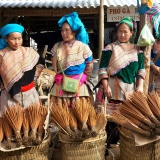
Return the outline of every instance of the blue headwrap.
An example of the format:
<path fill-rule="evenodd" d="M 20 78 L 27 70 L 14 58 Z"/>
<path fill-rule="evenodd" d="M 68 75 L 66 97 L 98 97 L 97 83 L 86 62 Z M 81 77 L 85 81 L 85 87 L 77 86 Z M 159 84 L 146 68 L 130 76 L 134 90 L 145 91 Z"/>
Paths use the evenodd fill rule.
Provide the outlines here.
<path fill-rule="evenodd" d="M 18 24 L 8 24 L 6 25 L 0 29 L 0 34 L 2 37 L 0 40 L 0 49 L 2 49 L 8 46 L 7 45 L 7 44 L 4 38 L 5 36 L 11 33 L 16 32 L 23 33 L 24 29 L 24 27 Z"/>
<path fill-rule="evenodd" d="M 75 12 L 73 12 L 69 14 L 62 17 L 58 22 L 59 27 L 63 27 L 62 26 L 65 21 L 67 21 L 71 27 L 73 31 L 77 31 L 76 37 L 75 38 L 80 41 L 86 44 L 88 44 L 89 40 L 88 34 L 84 26 L 84 25 L 78 16 L 79 15 Z"/>

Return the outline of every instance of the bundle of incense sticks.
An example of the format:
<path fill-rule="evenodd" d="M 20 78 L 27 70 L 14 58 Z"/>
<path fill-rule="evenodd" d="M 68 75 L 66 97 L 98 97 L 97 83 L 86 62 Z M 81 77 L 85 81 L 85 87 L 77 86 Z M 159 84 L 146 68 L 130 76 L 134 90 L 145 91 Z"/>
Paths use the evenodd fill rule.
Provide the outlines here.
<path fill-rule="evenodd" d="M 23 121 L 23 116 L 24 112 L 23 114 L 24 109 L 18 104 L 17 104 L 14 106 L 7 107 L 7 109 L 4 113 L 4 116 L 7 121 L 14 131 L 17 143 L 17 147 L 20 147 L 22 144 L 22 138 L 21 133 L 20 133 Z"/>
<path fill-rule="evenodd" d="M 158 121 L 156 117 L 154 115 L 149 106 L 147 102 L 147 97 L 141 92 L 133 92 L 132 98 L 130 99 L 130 103 L 136 108 L 143 114 L 148 117 L 151 121 L 152 122 L 157 126 L 159 127 L 160 125 L 160 121 Z"/>
<path fill-rule="evenodd" d="M 30 136 L 29 134 L 29 139 L 30 143 L 37 144 L 37 130 L 41 119 L 41 115 L 39 113 L 40 104 L 35 103 L 33 104 L 32 104 L 27 108 L 28 112 L 29 125 L 30 125 L 31 129 Z"/>

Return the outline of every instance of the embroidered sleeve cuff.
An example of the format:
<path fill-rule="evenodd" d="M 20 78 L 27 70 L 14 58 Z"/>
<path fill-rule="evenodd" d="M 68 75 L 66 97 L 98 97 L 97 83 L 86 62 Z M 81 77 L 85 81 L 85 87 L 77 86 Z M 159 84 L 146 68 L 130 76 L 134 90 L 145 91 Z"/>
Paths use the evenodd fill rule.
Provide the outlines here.
<path fill-rule="evenodd" d="M 93 63 L 94 59 L 93 60 L 92 54 L 91 56 L 85 59 L 85 63 Z"/>
<path fill-rule="evenodd" d="M 98 75 L 104 74 L 108 74 L 107 69 L 105 68 L 100 68 L 98 71 Z"/>
<path fill-rule="evenodd" d="M 141 78 L 144 79 L 141 75 L 137 75 L 137 78 Z"/>
<path fill-rule="evenodd" d="M 144 80 L 146 75 L 145 69 L 140 69 L 138 72 L 137 76 L 141 76 Z"/>

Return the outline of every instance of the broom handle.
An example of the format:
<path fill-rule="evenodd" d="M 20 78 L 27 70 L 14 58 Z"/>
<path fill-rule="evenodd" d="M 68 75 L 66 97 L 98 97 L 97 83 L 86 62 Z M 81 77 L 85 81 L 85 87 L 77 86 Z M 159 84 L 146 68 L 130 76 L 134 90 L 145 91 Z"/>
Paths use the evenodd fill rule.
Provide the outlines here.
<path fill-rule="evenodd" d="M 59 127 L 68 135 L 69 135 L 67 131 L 61 127 L 61 126 L 52 116 L 52 118 Z"/>

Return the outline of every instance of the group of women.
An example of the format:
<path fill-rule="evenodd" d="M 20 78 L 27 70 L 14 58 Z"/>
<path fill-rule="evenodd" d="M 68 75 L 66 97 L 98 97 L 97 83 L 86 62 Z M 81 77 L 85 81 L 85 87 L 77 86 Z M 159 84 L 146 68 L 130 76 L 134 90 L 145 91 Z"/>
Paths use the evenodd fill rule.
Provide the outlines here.
<path fill-rule="evenodd" d="M 52 88 L 50 92 L 53 103 L 60 100 L 67 99 L 69 107 L 72 107 L 72 103 L 78 99 L 86 97 L 90 97 L 91 94 L 87 82 L 92 72 L 93 64 L 93 57 L 92 52 L 88 45 L 89 39 L 88 34 L 84 26 L 77 13 L 74 12 L 62 17 L 58 22 L 58 24 L 61 30 L 61 34 L 63 41 L 56 43 L 51 50 L 52 54 L 52 63 L 54 70 L 56 73 Z M 139 47 L 133 43 L 137 30 L 136 23 L 132 17 L 126 17 L 117 24 L 117 40 L 114 42 L 108 45 L 103 49 L 99 65 L 99 81 L 97 85 L 99 88 L 97 100 L 102 100 L 106 95 L 110 104 L 116 104 L 122 103 L 125 99 L 125 92 L 131 94 L 135 90 L 143 92 L 143 84 L 145 77 L 145 73 L 143 53 Z M 22 46 L 22 34 L 24 30 L 23 26 L 16 24 L 8 24 L 0 29 L 1 38 L 0 43 L 0 60 L 1 94 L 1 112 L 5 111 L 6 107 L 15 103 L 20 103 L 23 107 L 27 107 L 31 103 L 40 101 L 34 85 L 36 66 L 39 64 L 44 64 L 43 60 L 36 51 L 31 48 Z M 75 79 L 80 79 L 79 89 L 77 93 L 73 93 L 64 91 L 62 86 L 63 78 L 62 69 L 66 76 Z M 110 122 L 107 125 L 108 134 L 117 125 Z"/>

